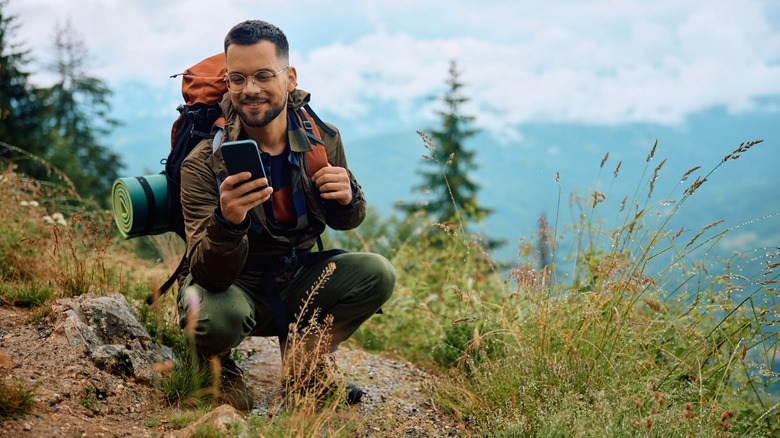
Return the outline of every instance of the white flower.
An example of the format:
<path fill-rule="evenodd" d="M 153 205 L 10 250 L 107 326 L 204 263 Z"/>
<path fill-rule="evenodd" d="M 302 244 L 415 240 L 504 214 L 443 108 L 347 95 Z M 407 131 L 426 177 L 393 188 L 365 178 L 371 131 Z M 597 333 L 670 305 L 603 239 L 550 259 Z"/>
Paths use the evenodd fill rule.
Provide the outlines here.
<path fill-rule="evenodd" d="M 29 205 L 28 201 L 22 200 L 24 201 L 20 201 L 20 205 L 23 206 L 29 206 Z"/>
<path fill-rule="evenodd" d="M 42 217 L 43 222 L 47 224 L 53 224 L 54 222 L 54 221 L 51 216 L 47 215 L 46 215 Z"/>
<path fill-rule="evenodd" d="M 33 200 L 28 202 L 31 207 L 38 207 L 39 205 L 39 203 L 37 201 Z"/>
<path fill-rule="evenodd" d="M 59 222 L 64 220 L 64 215 L 63 217 L 62 213 L 57 212 L 52 214 L 51 217 L 53 220 Z"/>

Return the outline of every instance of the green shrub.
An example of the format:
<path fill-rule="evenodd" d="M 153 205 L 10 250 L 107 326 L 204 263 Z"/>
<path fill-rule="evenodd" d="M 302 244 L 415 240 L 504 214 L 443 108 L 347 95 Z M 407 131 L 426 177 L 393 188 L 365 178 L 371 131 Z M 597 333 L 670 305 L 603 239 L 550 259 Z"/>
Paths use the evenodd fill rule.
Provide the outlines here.
<path fill-rule="evenodd" d="M 0 303 L 8 304 L 13 306 L 20 307 L 35 308 L 40 307 L 49 302 L 53 295 L 53 290 L 48 286 L 35 282 L 15 284 L 7 284 L 0 293 Z"/>
<path fill-rule="evenodd" d="M 25 415 L 31 412 L 35 394 L 35 390 L 17 381 L 0 380 L 0 418 L 8 418 L 17 415 Z"/>

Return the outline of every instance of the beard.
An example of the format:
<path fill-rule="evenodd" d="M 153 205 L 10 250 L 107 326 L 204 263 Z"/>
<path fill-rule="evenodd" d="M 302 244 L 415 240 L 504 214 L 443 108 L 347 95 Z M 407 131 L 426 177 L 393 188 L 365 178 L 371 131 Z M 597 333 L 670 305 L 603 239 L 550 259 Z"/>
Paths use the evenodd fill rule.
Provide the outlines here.
<path fill-rule="evenodd" d="M 281 114 L 281 113 L 285 108 L 286 103 L 283 99 L 279 104 L 272 105 L 270 109 L 264 113 L 256 115 L 251 115 L 241 110 L 237 110 L 237 112 L 245 126 L 253 128 L 261 128 L 267 125 Z"/>

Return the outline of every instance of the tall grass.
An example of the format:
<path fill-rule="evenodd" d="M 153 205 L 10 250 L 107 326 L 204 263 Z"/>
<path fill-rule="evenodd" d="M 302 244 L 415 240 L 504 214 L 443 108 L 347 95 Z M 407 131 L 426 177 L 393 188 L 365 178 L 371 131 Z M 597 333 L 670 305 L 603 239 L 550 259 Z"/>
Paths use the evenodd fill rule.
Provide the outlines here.
<path fill-rule="evenodd" d="M 655 158 L 657 143 L 646 157 L 644 173 L 625 194 L 619 163 L 608 169 L 606 155 L 598 167 L 596 185 L 608 187 L 568 198 L 575 220 L 565 227 L 560 209 L 550 224 L 543 221 L 540 234 L 519 242 L 518 258 L 507 271 L 494 262 L 465 223 L 431 224 L 423 212 L 401 219 L 370 216 L 359 231 L 329 238 L 328 245 L 384 253 L 399 273 L 395 294 L 380 316 L 372 318 L 354 337 L 361 345 L 388 355 L 400 355 L 448 376 L 427 389 L 436 405 L 462 422 L 463 428 L 478 436 L 755 435 L 771 436 L 780 432 L 778 386 L 777 271 L 780 248 L 766 248 L 754 254 L 754 271 L 735 269 L 740 257 L 712 261 L 708 258 L 729 231 L 718 219 L 697 228 L 676 225 L 678 214 L 709 178 L 760 142 L 745 142 L 705 172 L 696 166 L 678 178 L 680 183 L 664 201 L 655 201 L 656 182 L 666 163 Z M 128 247 L 111 238 L 107 216 L 55 200 L 73 198 L 64 187 L 49 186 L 17 176 L 9 166 L 0 177 L 0 200 L 6 208 L 0 226 L 0 267 L 3 305 L 44 306 L 52 299 L 89 292 L 119 291 L 140 302 L 156 284 L 146 273 L 149 265 L 129 257 Z M 163 399 L 187 408 L 203 409 L 212 395 L 213 377 L 198 363 L 177 326 L 175 294 L 167 294 L 155 308 L 139 304 L 139 313 L 156 340 L 174 346 L 181 361 L 168 369 L 160 387 Z M 362 430 L 359 418 L 349 417 L 338 400 L 323 404 L 317 394 L 287 386 L 290 397 L 272 400 L 268 416 L 250 418 L 252 432 L 270 435 L 289 432 L 343 436 Z M 11 394 L 17 402 L 1 407 L 27 413 L 33 390 L 1 384 L 0 394 Z M 158 257 L 169 258 L 181 253 L 169 243 L 151 242 Z M 304 363 L 288 372 L 304 374 L 313 370 Z M 307 324 L 314 332 L 327 335 L 327 326 Z M 436 149 L 428 137 L 422 138 L 431 151 Z"/>
<path fill-rule="evenodd" d="M 776 271 L 780 248 L 764 249 L 758 272 L 749 277 L 729 271 L 730 263 L 705 259 L 727 232 L 718 220 L 697 230 L 669 229 L 672 220 L 711 175 L 761 142 L 743 142 L 705 174 L 694 178 L 700 168 L 693 168 L 680 177 L 679 200 L 652 202 L 655 183 L 667 160 L 655 164 L 656 143 L 647 157 L 644 173 L 630 194 L 614 193 L 622 163 L 615 165 L 606 193 L 595 191 L 569 200 L 576 220 L 568 229 L 559 229 L 560 211 L 541 239 L 544 251 L 533 241 L 522 241 L 518 261 L 502 280 L 461 226 L 457 232 L 432 223 L 427 226 L 442 230 L 437 237 L 406 240 L 394 253 L 392 261 L 399 270 L 399 286 L 384 318 L 372 320 L 359 337 L 415 360 L 439 365 L 452 379 L 430 391 L 435 399 L 481 436 L 605 436 L 643 434 L 663 436 L 737 434 L 771 435 L 780 431 L 777 367 L 778 350 Z M 423 217 L 418 217 L 419 237 L 426 236 Z M 599 166 L 599 179 L 609 159 L 606 155 Z M 547 253 L 549 261 L 540 267 L 540 252 Z"/>

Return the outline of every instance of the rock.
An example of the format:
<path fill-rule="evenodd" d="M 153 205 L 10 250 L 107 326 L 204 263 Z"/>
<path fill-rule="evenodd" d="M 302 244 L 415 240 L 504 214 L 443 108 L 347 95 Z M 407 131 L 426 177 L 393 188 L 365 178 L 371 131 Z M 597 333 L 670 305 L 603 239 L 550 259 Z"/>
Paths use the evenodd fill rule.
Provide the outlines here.
<path fill-rule="evenodd" d="M 85 352 L 99 368 L 116 375 L 135 378 L 142 383 L 150 383 L 158 376 L 152 365 L 158 362 L 175 359 L 170 347 L 157 345 L 153 340 L 124 297 L 118 294 L 98 297 L 88 294 L 73 298 L 58 300 L 52 307 L 52 314 L 71 346 L 84 349 Z"/>
<path fill-rule="evenodd" d="M 169 436 L 172 437 L 187 437 L 191 436 L 202 426 L 206 426 L 224 436 L 242 436 L 246 435 L 247 425 L 244 415 L 231 406 L 227 405 L 221 405 L 200 418 L 197 422 L 193 423 Z"/>

